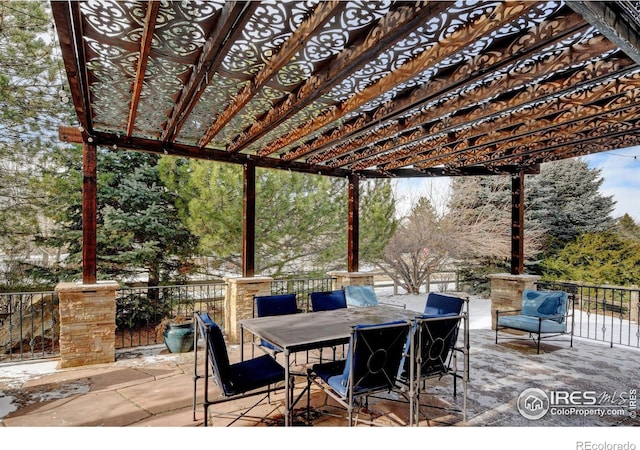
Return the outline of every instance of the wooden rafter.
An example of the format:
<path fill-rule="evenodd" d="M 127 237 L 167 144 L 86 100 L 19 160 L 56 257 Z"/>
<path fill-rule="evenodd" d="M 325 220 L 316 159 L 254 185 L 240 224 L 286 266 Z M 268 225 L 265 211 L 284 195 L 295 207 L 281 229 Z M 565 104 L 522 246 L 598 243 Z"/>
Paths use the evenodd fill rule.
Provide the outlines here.
<path fill-rule="evenodd" d="M 625 102 L 630 98 L 636 102 L 640 101 L 639 91 L 635 91 L 632 95 L 616 99 L 615 103 L 621 108 L 613 109 L 584 121 L 574 123 L 573 127 L 551 128 L 537 136 L 533 136 L 531 141 L 519 146 L 512 146 L 511 142 L 493 147 L 491 152 L 483 152 L 476 156 L 469 157 L 469 163 L 488 165 L 495 164 L 512 163 L 517 160 L 522 160 L 522 156 L 551 149 L 564 147 L 569 143 L 576 143 L 589 142 L 599 139 L 604 135 L 619 136 L 629 132 L 633 132 L 640 124 L 640 119 L 635 119 L 640 112 L 640 106 L 630 105 Z"/>
<path fill-rule="evenodd" d="M 576 73 L 580 72 L 580 68 L 570 69 L 579 63 L 588 64 L 594 55 L 570 48 L 558 54 L 539 61 L 527 68 L 526 73 L 513 73 L 509 72 L 493 77 L 491 83 L 478 85 L 465 91 L 465 95 L 450 99 L 404 121 L 403 129 L 410 130 L 393 137 L 405 147 L 432 134 L 445 134 L 443 123 L 449 128 L 486 121 L 490 117 L 504 113 L 504 95 L 510 96 L 514 93 L 533 86 L 545 85 L 544 79 L 551 70 L 561 70 Z M 390 169 L 394 167 L 393 161 L 404 156 L 401 149 L 397 154 L 389 153 L 377 158 L 370 158 L 376 154 L 391 150 L 383 148 L 378 151 L 374 148 L 367 151 L 367 155 L 355 154 L 328 165 L 336 168 L 353 164 L 353 168 L 362 169 L 371 165 L 388 164 Z M 529 101 L 539 97 L 539 91 L 529 90 Z M 456 144 L 456 139 L 448 139 L 446 145 Z M 517 97 L 521 101 L 526 101 L 527 95 Z M 609 41 L 603 40 L 604 44 L 610 45 Z M 494 99 L 488 106 L 487 100 Z M 526 106 L 521 103 L 515 107 Z M 612 50 L 616 48 L 612 46 L 607 50 Z M 414 131 L 420 126 L 419 132 Z M 552 82 L 549 87 L 554 87 Z"/>
<path fill-rule="evenodd" d="M 239 113 L 242 109 L 276 73 L 290 61 L 293 56 L 305 45 L 305 37 L 312 34 L 326 23 L 339 10 L 344 8 L 345 2 L 334 0 L 320 2 L 311 16 L 295 30 L 278 52 L 251 81 L 218 116 L 214 122 L 203 135 L 200 142 L 200 146 L 204 146 L 213 139 L 228 122 Z"/>
<path fill-rule="evenodd" d="M 321 70 L 312 76 L 297 89 L 295 93 L 276 106 L 261 120 L 255 124 L 246 132 L 240 135 L 229 147 L 229 151 L 239 152 L 245 147 L 265 134 L 270 128 L 283 122 L 297 112 L 327 92 L 336 84 L 365 65 L 380 52 L 396 43 L 411 32 L 415 26 L 440 13 L 446 8 L 446 4 L 442 2 L 428 5 L 419 9 L 407 7 L 399 7 L 393 14 L 386 16 L 367 33 L 362 35 L 347 48 L 340 53 Z M 259 156 L 268 156 L 278 149 L 268 145 L 259 152 Z"/>
<path fill-rule="evenodd" d="M 453 134 L 447 134 L 448 142 L 438 143 L 426 151 L 417 152 L 393 163 L 388 163 L 383 167 L 390 169 L 408 164 L 414 164 L 421 168 L 450 163 L 464 153 L 478 147 L 486 147 L 494 141 L 500 142 L 502 138 L 512 139 L 519 135 L 513 133 L 513 129 L 535 130 L 535 122 L 549 116 L 556 116 L 565 111 L 574 111 L 577 105 L 576 93 L 585 92 L 582 102 L 602 100 L 609 95 L 617 95 L 612 91 L 619 82 L 615 79 L 602 79 L 602 70 L 606 71 L 617 65 L 601 62 L 586 73 L 595 77 L 589 80 L 584 71 L 577 72 L 562 82 L 548 82 L 534 88 L 534 92 L 539 88 L 545 89 L 547 96 L 537 97 L 531 96 L 532 92 L 524 92 L 503 104 L 503 109 L 494 112 L 494 116 L 509 112 L 508 117 L 501 117 L 499 121 L 499 129 L 496 120 L 485 120 Z M 480 118 L 472 111 L 448 125 L 458 127 Z M 620 74 L 623 80 L 627 74 L 629 79 L 633 79 L 636 67 L 632 66 Z M 477 139 L 477 147 L 469 143 L 473 139 Z M 574 79 L 576 84 L 570 83 Z"/>
<path fill-rule="evenodd" d="M 522 90 L 505 99 L 496 99 L 492 103 L 465 110 L 440 122 L 429 120 L 429 126 L 423 125 L 426 129 L 417 137 L 421 139 L 434 135 L 439 137 L 426 142 L 422 151 L 411 151 L 405 147 L 376 160 L 363 161 L 361 164 L 351 166 L 357 168 L 374 163 L 383 164 L 385 169 L 391 169 L 409 164 L 434 165 L 436 157 L 443 157 L 463 151 L 466 140 L 496 132 L 496 122 L 502 129 L 528 123 L 543 114 L 549 114 L 548 106 L 570 96 L 579 88 L 587 89 L 591 86 L 597 86 L 622 67 L 629 67 L 634 63 L 630 60 L 622 58 L 595 62 L 567 73 L 567 78 L 560 80 L 552 80 L 531 84 Z M 457 144 L 460 148 L 455 152 L 450 148 Z M 415 117 L 416 122 L 420 122 L 421 118 Z M 412 139 L 410 135 L 403 143 Z"/>
<path fill-rule="evenodd" d="M 225 3 L 217 23 L 205 44 L 188 82 L 185 84 L 179 99 L 174 108 L 162 134 L 162 140 L 166 142 L 172 142 L 180 131 L 190 113 L 202 95 L 210 80 L 209 74 L 214 73 L 220 66 L 229 49 L 234 43 L 235 37 L 240 34 L 244 26 L 250 19 L 255 9 L 259 6 L 259 2 L 239 2 L 231 1 Z"/>
<path fill-rule="evenodd" d="M 638 64 L 640 64 L 640 36 L 638 19 L 629 21 L 627 14 L 621 14 L 617 2 L 603 1 L 569 1 L 568 5 L 583 16 L 585 20 L 595 26 L 609 39 L 617 45 Z"/>
<path fill-rule="evenodd" d="M 295 160 L 320 151 L 308 161 L 317 164 L 325 162 L 340 155 L 352 152 L 370 145 L 374 142 L 367 139 L 366 133 L 382 121 L 395 121 L 403 114 L 412 109 L 444 97 L 454 90 L 465 91 L 471 86 L 490 74 L 518 61 L 528 59 L 541 49 L 582 30 L 587 26 L 578 14 L 570 14 L 550 18 L 527 32 L 524 36 L 518 34 L 507 44 L 500 43 L 488 49 L 481 55 L 482 63 L 480 68 L 476 58 L 461 62 L 457 69 L 451 72 L 441 73 L 428 83 L 419 86 L 349 123 L 325 133 L 309 144 L 301 146 L 284 154 L 282 158 L 286 160 Z M 403 121 L 379 131 L 376 140 L 393 137 L 397 134 L 406 130 L 408 125 Z M 347 139 L 352 140 L 342 147 L 334 147 L 327 151 L 323 150 Z"/>
<path fill-rule="evenodd" d="M 517 18 L 525 11 L 531 8 L 535 5 L 530 3 L 509 2 L 509 3 L 497 5 L 491 16 L 484 15 L 472 23 L 463 25 L 463 29 L 453 35 L 438 42 L 388 75 L 378 80 L 333 108 L 281 137 L 266 147 L 262 154 L 269 154 L 296 141 L 302 137 L 312 133 L 335 121 L 379 96 L 383 92 L 391 90 L 397 86 L 405 83 L 423 71 L 425 67 L 430 67 L 451 56 L 474 41 L 490 33 Z"/>
<path fill-rule="evenodd" d="M 61 50 L 77 117 L 85 139 L 92 128 L 92 120 L 90 96 L 88 90 L 88 78 L 84 53 L 82 43 L 82 30 L 79 6 L 77 2 L 57 1 L 51 1 L 52 12 L 58 31 Z"/>
<path fill-rule="evenodd" d="M 132 95 L 126 132 L 126 136 L 131 136 L 134 128 L 138 107 L 140 97 L 144 81 L 145 73 L 149 56 L 158 12 L 160 5 L 160 1 L 149 0 L 147 3 L 147 11 L 144 24 L 144 28 L 135 79 L 132 90 Z"/>

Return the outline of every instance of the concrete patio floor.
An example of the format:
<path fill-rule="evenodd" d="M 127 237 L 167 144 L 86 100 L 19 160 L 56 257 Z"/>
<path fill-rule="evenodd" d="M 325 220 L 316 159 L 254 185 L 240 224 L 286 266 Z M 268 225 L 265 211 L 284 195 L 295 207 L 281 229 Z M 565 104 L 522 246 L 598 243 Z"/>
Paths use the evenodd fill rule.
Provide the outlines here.
<path fill-rule="evenodd" d="M 496 345 L 488 316 L 490 300 L 472 299 L 470 306 L 470 379 L 468 386 L 467 420 L 463 422 L 461 384 L 458 397 L 453 397 L 451 378 L 429 382 L 429 392 L 425 397 L 421 427 L 444 428 L 537 427 L 616 427 L 616 439 L 624 439 L 628 430 L 640 424 L 629 398 L 639 387 L 640 350 L 626 347 L 608 345 L 577 338 L 571 348 L 568 340 L 544 343 L 538 356 L 533 342 L 502 338 Z M 193 420 L 193 353 L 172 354 L 162 347 L 119 351 L 116 363 L 56 371 L 57 360 L 0 366 L 0 428 L 33 427 L 203 427 L 202 390 L 199 383 L 196 421 Z M 584 408 L 555 414 L 551 411 L 537 421 L 524 417 L 517 408 L 518 396 L 529 387 L 548 392 L 568 392 L 579 396 L 585 393 L 597 393 L 601 405 L 606 406 L 604 415 L 591 414 Z M 375 398 L 369 404 L 369 413 L 360 416 L 387 427 L 405 427 L 408 421 L 408 405 L 391 399 Z M 344 412 L 330 403 L 322 407 L 325 397 L 315 390 L 312 396 L 312 428 L 346 427 L 346 420 L 329 414 Z M 244 419 L 235 423 L 233 427 L 270 427 L 282 424 L 283 398 L 281 393 L 272 397 L 272 402 L 252 411 L 252 415 L 269 416 L 267 420 Z M 223 403 L 224 410 L 242 409 L 247 401 Z M 305 406 L 303 400 L 296 408 L 296 424 L 301 425 Z M 406 297 L 400 297 L 409 309 L 420 310 L 421 304 L 414 304 Z M 239 359 L 239 347 L 230 345 L 231 362 Z M 624 415 L 609 415 L 618 405 L 627 409 Z M 229 419 L 214 418 L 213 425 L 219 427 L 226 425 Z M 298 378 L 296 393 L 306 384 L 305 379 Z M 217 389 L 214 384 L 211 391 L 214 396 Z M 304 362 L 304 355 L 297 361 Z"/>

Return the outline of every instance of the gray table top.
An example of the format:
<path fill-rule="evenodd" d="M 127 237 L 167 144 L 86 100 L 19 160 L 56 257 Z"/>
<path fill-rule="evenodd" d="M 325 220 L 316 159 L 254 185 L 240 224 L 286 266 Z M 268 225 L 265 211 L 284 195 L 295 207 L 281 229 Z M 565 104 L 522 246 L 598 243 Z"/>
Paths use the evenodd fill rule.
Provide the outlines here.
<path fill-rule="evenodd" d="M 284 350 L 292 352 L 324 347 L 348 342 L 353 326 L 361 324 L 378 324 L 400 320 L 409 320 L 421 315 L 414 311 L 388 306 L 376 306 L 374 307 L 353 307 L 334 310 L 246 319 L 240 321 L 241 326 L 246 330 Z"/>

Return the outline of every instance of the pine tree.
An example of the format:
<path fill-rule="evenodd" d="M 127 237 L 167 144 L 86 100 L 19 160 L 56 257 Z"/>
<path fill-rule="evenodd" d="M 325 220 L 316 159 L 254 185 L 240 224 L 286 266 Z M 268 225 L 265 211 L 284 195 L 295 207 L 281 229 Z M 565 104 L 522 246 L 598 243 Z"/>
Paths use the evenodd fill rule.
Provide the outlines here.
<path fill-rule="evenodd" d="M 150 286 L 169 281 L 182 281 L 193 267 L 192 258 L 197 241 L 184 225 L 178 214 L 176 194 L 166 187 L 160 177 L 157 155 L 138 152 L 98 149 L 98 215 L 97 240 L 98 278 L 113 278 L 125 282 L 135 280 L 140 277 L 146 277 Z M 51 194 L 62 207 L 55 210 L 53 218 L 60 226 L 47 242 L 67 249 L 69 256 L 63 261 L 54 277 L 63 278 L 77 277 L 80 269 L 82 249 L 82 224 L 81 165 L 77 159 L 69 158 L 70 167 L 59 176 L 51 180 Z"/>
<path fill-rule="evenodd" d="M 529 218 L 541 224 L 547 236 L 545 249 L 548 254 L 557 251 L 582 234 L 610 230 L 614 224 L 611 215 L 616 204 L 611 196 L 603 196 L 600 191 L 603 181 L 600 169 L 590 169 L 587 163 L 579 157 L 555 162 L 543 164 L 539 175 L 527 177 L 525 185 Z"/>
<path fill-rule="evenodd" d="M 10 262 L 3 267 L 11 269 L 0 275 L 0 283 L 25 283 L 27 263 L 35 249 L 34 237 L 39 233 L 46 233 L 49 224 L 39 212 L 47 206 L 46 185 L 43 181 L 49 170 L 55 169 L 50 158 L 61 146 L 58 140 L 57 126 L 68 120 L 72 111 L 66 92 L 66 80 L 63 76 L 60 58 L 54 53 L 55 43 L 48 1 L 5 1 L 0 3 L 0 253 Z M 52 249 L 41 249 L 40 256 L 46 257 Z M 44 258 L 38 264 L 48 263 Z"/>
<path fill-rule="evenodd" d="M 343 179 L 259 168 L 256 172 L 256 272 L 276 276 L 305 272 L 321 274 L 331 269 L 344 269 L 346 265 L 346 240 L 347 206 L 346 183 Z M 240 273 L 241 260 L 242 226 L 242 168 L 236 165 L 190 160 L 167 161 L 162 178 L 173 188 L 177 189 L 185 200 L 181 207 L 181 213 L 190 229 L 200 240 L 199 251 L 210 259 L 215 271 Z M 393 217 L 394 201 L 389 182 L 363 182 L 360 199 L 361 209 L 361 253 L 364 260 L 375 260 L 394 229 Z"/>

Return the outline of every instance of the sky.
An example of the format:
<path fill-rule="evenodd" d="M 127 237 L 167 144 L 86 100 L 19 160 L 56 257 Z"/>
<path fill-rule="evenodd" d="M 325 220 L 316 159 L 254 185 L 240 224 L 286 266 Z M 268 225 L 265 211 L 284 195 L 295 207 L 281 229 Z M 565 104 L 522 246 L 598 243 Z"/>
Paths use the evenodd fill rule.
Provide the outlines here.
<path fill-rule="evenodd" d="M 630 147 L 630 148 L 595 154 L 583 157 L 592 169 L 596 168 L 601 171 L 600 175 L 603 179 L 603 183 L 600 189 L 601 194 L 605 196 L 613 196 L 613 200 L 616 202 L 613 214 L 614 218 L 620 217 L 627 213 L 633 218 L 636 223 L 640 224 L 640 147 Z M 415 199 L 422 195 L 426 195 L 436 199 L 436 207 L 443 208 L 446 203 L 450 181 L 449 177 L 440 177 L 436 178 L 425 178 L 405 179 L 396 181 L 396 194 L 399 198 L 399 215 L 404 215 L 408 210 Z"/>

